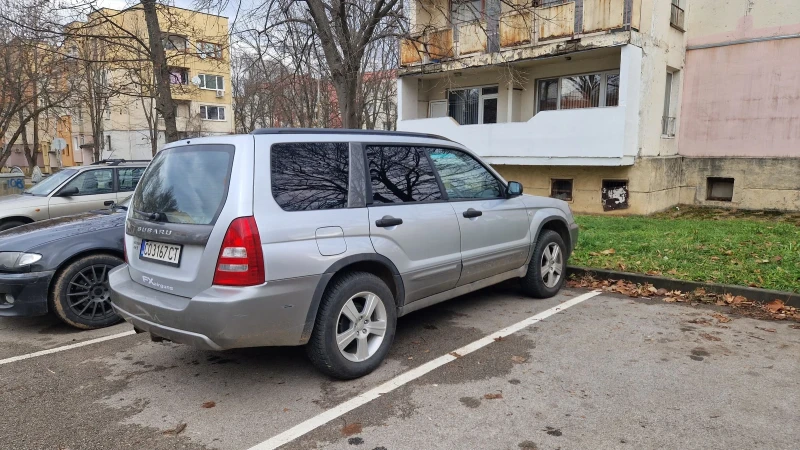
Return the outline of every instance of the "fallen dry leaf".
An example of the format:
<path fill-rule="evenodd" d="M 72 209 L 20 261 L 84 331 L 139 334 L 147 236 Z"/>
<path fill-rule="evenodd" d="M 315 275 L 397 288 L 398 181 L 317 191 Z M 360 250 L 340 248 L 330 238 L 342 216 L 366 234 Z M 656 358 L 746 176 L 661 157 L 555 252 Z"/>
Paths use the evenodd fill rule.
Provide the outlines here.
<path fill-rule="evenodd" d="M 210 408 L 214 408 L 216 405 L 217 404 L 213 401 L 207 401 L 202 404 L 202 408 L 206 408 L 206 409 Z"/>
<path fill-rule="evenodd" d="M 696 324 L 706 326 L 710 326 L 711 324 L 708 320 L 701 318 L 697 319 L 689 320 L 688 323 Z"/>
<path fill-rule="evenodd" d="M 783 300 L 777 299 L 764 305 L 764 308 L 769 312 L 773 313 L 777 313 L 782 309 L 784 308 L 785 304 Z"/>
<path fill-rule="evenodd" d="M 456 358 L 460 358 L 463 356 L 458 353 L 454 351 L 449 353 L 450 355 L 456 357 Z"/>
<path fill-rule="evenodd" d="M 608 255 L 615 254 L 615 249 L 612 248 L 601 251 L 600 253 L 604 255 Z"/>
<path fill-rule="evenodd" d="M 775 262 L 779 262 L 780 261 L 783 259 L 781 256 L 776 256 L 771 259 Z"/>
<path fill-rule="evenodd" d="M 503 340 L 504 338 L 503 336 L 499 336 L 495 338 L 494 337 L 494 341 L 497 341 L 498 342 Z"/>
<path fill-rule="evenodd" d="M 732 321 L 730 320 L 733 320 L 728 317 L 719 313 L 716 313 L 712 314 L 712 317 L 716 318 L 719 322 L 720 323 L 726 323 Z"/>
<path fill-rule="evenodd" d="M 720 341 L 722 340 L 718 337 L 711 335 L 707 333 L 701 333 L 700 336 L 707 340 L 712 341 Z"/>
<path fill-rule="evenodd" d="M 718 261 L 720 258 L 716 256 L 713 256 L 709 258 L 714 261 Z"/>
<path fill-rule="evenodd" d="M 187 425 L 186 423 L 180 423 L 173 429 L 167 430 L 162 433 L 165 435 L 178 435 L 184 431 L 186 429 Z"/>
<path fill-rule="evenodd" d="M 618 266 L 620 269 L 620 270 L 625 271 L 626 269 L 626 265 L 621 262 L 620 263 L 619 261 Z"/>
<path fill-rule="evenodd" d="M 514 363 L 524 363 L 527 359 L 527 358 L 520 356 L 512 356 L 511 359 Z"/>
<path fill-rule="evenodd" d="M 763 327 L 758 327 L 757 325 L 756 328 L 767 332 L 772 332 L 772 333 L 776 332 L 776 329 L 767 328 Z"/>
<path fill-rule="evenodd" d="M 488 393 L 484 395 L 484 398 L 488 400 L 497 399 L 502 399 L 503 397 L 501 393 Z"/>
<path fill-rule="evenodd" d="M 358 422 L 347 424 L 341 429 L 341 434 L 344 436 L 352 436 L 358 434 L 362 432 L 362 424 Z"/>

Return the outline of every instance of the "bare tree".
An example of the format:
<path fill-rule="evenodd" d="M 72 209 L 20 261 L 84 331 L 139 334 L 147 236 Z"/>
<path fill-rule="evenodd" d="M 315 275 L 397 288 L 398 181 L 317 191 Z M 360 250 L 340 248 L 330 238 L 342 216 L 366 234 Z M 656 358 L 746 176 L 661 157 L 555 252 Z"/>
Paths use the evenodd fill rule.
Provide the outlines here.
<path fill-rule="evenodd" d="M 47 11 L 40 3 L 4 0 L 0 4 L 0 10 L 7 11 L 0 16 L 0 143 L 4 144 L 0 149 L 0 166 L 5 165 L 17 140 L 21 138 L 25 155 L 29 168 L 37 164 L 36 152 L 40 149 L 41 119 L 47 119 L 47 125 L 44 131 L 53 131 L 54 125 L 47 113 L 65 106 L 72 90 L 71 82 L 66 75 L 64 61 L 59 55 L 60 43 L 47 34 L 38 31 Z M 32 148 L 29 139 L 29 124 L 32 128 Z"/>

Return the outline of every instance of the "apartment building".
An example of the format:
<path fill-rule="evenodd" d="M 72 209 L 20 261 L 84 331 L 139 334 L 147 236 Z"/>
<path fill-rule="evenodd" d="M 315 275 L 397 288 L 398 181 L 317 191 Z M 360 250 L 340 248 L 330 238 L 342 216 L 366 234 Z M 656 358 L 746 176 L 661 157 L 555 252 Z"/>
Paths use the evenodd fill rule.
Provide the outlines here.
<path fill-rule="evenodd" d="M 153 70 L 141 45 L 149 42 L 143 11 L 140 4 L 121 11 L 104 9 L 90 15 L 86 22 L 70 25 L 85 30 L 67 51 L 76 58 L 76 72 L 96 87 L 97 94 L 89 97 L 77 95 L 69 118 L 71 133 L 64 155 L 73 155 L 74 164 L 92 163 L 95 145 L 101 148 L 101 158 L 148 159 L 165 144 L 163 119 L 159 119 L 155 109 Z M 192 137 L 233 133 L 234 127 L 231 88 L 231 75 L 227 18 L 171 6 L 161 6 L 159 10 L 159 20 L 168 64 L 173 97 L 177 102 L 177 127 L 183 136 Z M 96 72 L 87 77 L 78 66 L 84 58 L 109 61 L 104 65 L 93 65 L 90 70 Z M 102 142 L 96 143 L 92 138 L 92 124 L 101 130 Z M 137 43 L 124 38 L 125 33 L 137 36 Z"/>
<path fill-rule="evenodd" d="M 505 0 L 414 0 L 410 9 L 411 37 L 402 42 L 398 87 L 399 130 L 436 133 L 464 144 L 479 153 L 506 178 L 524 183 L 526 192 L 571 201 L 574 211 L 609 214 L 649 214 L 680 203 L 719 205 L 752 208 L 798 209 L 798 106 L 800 84 L 792 55 L 798 55 L 797 24 L 800 7 L 792 0 L 536 0 L 532 2 Z M 781 193 L 768 202 L 758 201 L 756 191 L 770 186 Z M 762 174 L 773 169 L 783 181 Z"/>

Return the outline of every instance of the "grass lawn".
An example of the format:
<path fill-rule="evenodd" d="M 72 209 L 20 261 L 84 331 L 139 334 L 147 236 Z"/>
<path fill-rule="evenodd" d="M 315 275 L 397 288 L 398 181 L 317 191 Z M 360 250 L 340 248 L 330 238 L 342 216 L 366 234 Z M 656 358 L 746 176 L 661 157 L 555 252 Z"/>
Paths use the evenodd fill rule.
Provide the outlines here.
<path fill-rule="evenodd" d="M 776 290 L 800 292 L 800 223 L 794 215 L 782 215 L 770 213 L 745 213 L 735 214 L 725 211 L 681 207 L 684 211 L 675 210 L 650 217 L 575 216 L 580 228 L 579 244 L 569 262 L 574 265 L 653 274 L 687 280 L 743 285 Z"/>

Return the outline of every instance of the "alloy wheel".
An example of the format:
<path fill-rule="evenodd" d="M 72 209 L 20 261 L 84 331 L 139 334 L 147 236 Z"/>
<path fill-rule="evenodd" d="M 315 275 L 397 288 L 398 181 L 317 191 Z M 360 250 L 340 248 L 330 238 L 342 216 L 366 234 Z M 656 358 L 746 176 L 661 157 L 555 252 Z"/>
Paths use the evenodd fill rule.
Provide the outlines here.
<path fill-rule="evenodd" d="M 340 352 L 348 361 L 359 362 L 367 360 L 377 352 L 383 342 L 387 325 L 387 314 L 385 306 L 381 298 L 372 292 L 361 292 L 352 296 L 343 306 L 338 316 L 336 332 L 336 342 Z"/>
<path fill-rule="evenodd" d="M 541 265 L 541 274 L 542 280 L 547 288 L 552 288 L 556 286 L 561 279 L 563 272 L 563 253 L 559 245 L 554 242 L 550 242 L 545 248 L 542 254 Z"/>
<path fill-rule="evenodd" d="M 67 302 L 71 311 L 79 317 L 89 321 L 97 321 L 105 319 L 115 314 L 110 302 L 110 290 L 108 280 L 108 273 L 113 267 L 109 265 L 101 264 L 88 266 L 79 271 L 70 281 L 67 292 Z"/>

